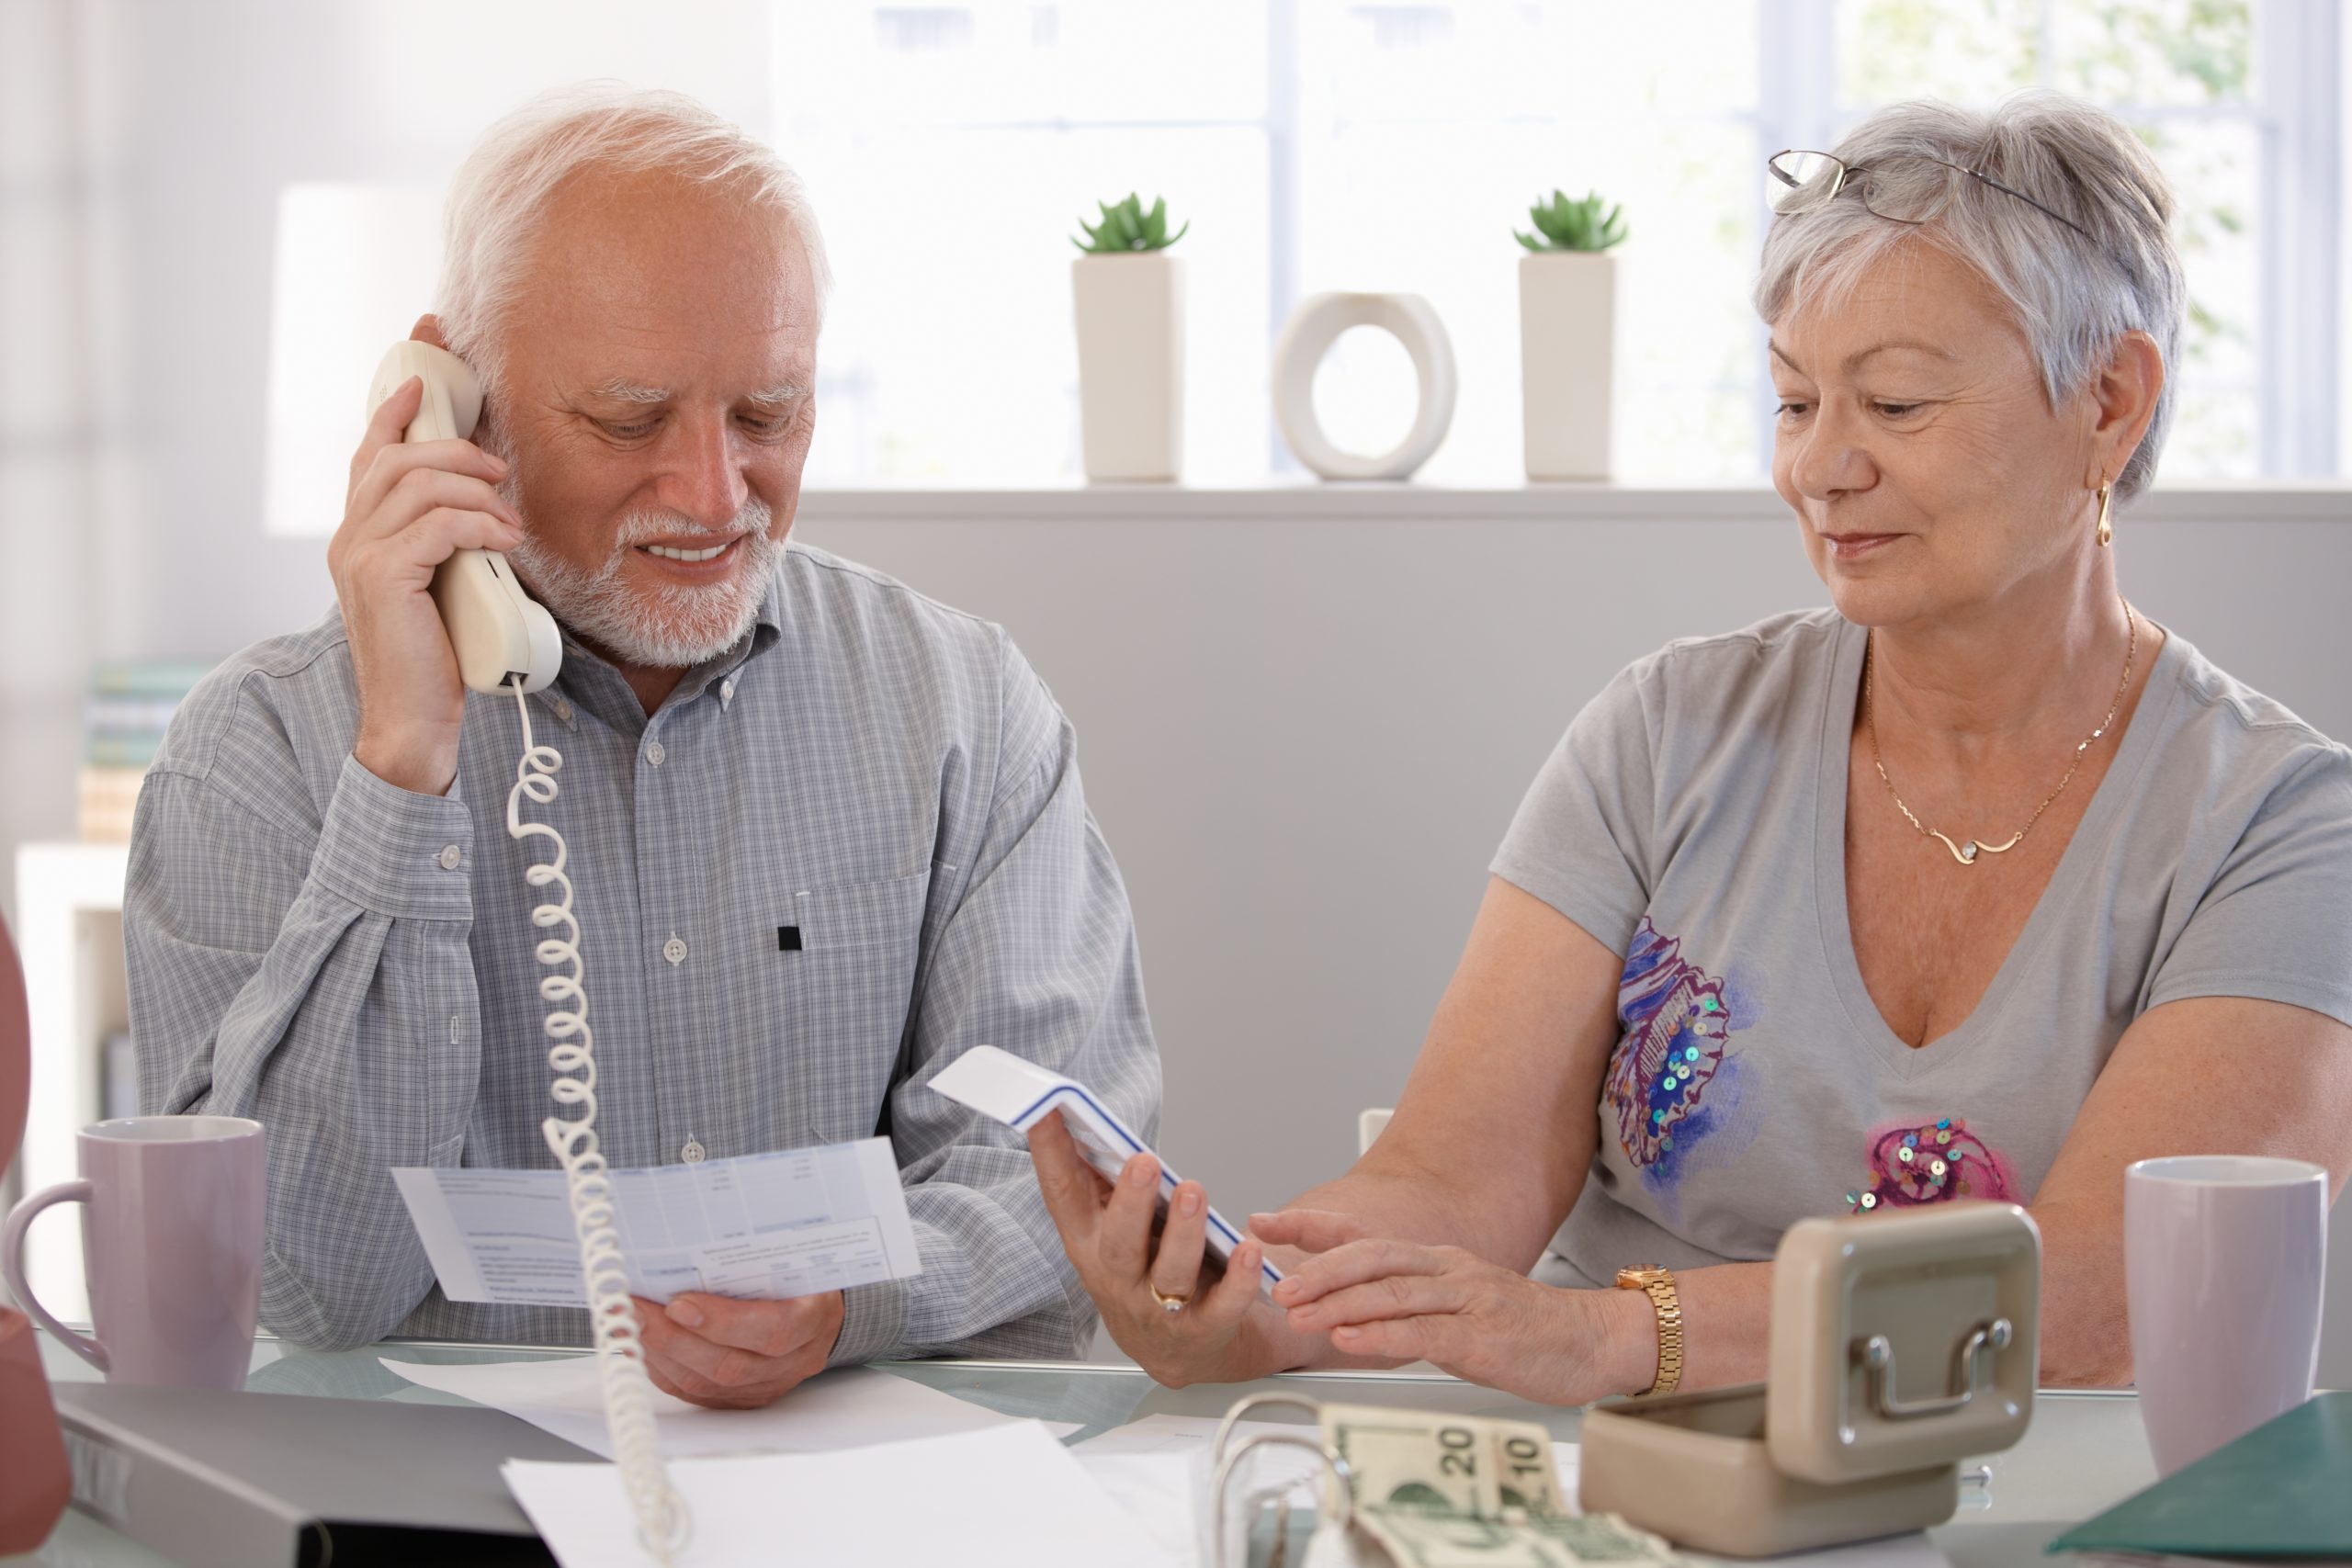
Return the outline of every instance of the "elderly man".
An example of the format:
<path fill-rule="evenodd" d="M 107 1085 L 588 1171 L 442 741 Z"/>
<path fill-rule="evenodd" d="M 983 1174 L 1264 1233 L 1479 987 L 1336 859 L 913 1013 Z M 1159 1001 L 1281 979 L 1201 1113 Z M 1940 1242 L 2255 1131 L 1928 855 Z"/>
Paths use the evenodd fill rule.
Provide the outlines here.
<path fill-rule="evenodd" d="M 799 181 L 770 152 L 685 99 L 586 89 L 539 100 L 492 130 L 456 180 L 440 306 L 413 333 L 467 359 L 487 391 L 480 441 L 399 442 L 422 394 L 412 380 L 374 414 L 353 460 L 347 511 L 328 552 L 339 605 L 311 629 L 263 642 L 223 664 L 180 710 L 140 802 L 125 916 L 145 1109 L 252 1115 L 270 1130 L 264 1322 L 299 1342 L 345 1347 L 388 1335 L 581 1342 L 582 1310 L 452 1303 L 441 1294 L 389 1176 L 395 1166 L 545 1167 L 548 1072 L 526 848 L 503 830 L 520 731 L 512 700 L 467 701 L 427 583 L 456 549 L 501 549 L 564 632 L 561 675 L 532 699 L 535 729 L 562 751 L 561 797 L 544 813 L 567 836 L 595 1031 L 604 1150 L 623 1169 L 888 1134 L 895 1147 L 921 1255 L 917 1278 L 779 1303 L 688 1295 L 640 1311 L 655 1382 L 706 1404 L 763 1404 L 825 1366 L 925 1351 L 1068 1356 L 1086 1346 L 1094 1315 L 1057 1242 L 1023 1145 L 924 1087 L 949 1057 L 988 1042 L 1089 1081 L 1138 1126 L 1155 1122 L 1159 1081 L 1125 889 L 1084 806 L 1069 724 L 1002 630 L 788 537 L 810 435 L 826 264 Z"/>

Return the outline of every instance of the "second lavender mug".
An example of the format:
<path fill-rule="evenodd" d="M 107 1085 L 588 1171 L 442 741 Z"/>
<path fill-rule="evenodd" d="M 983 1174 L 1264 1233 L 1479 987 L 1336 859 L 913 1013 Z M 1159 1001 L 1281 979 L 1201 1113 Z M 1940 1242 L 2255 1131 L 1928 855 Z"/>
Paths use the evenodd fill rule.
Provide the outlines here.
<path fill-rule="evenodd" d="M 28 1314 L 113 1382 L 238 1390 L 247 1376 L 257 1315 L 264 1239 L 264 1128 L 244 1118 L 189 1115 L 121 1118 L 93 1123 L 77 1135 L 81 1178 L 29 1195 L 10 1213 L 0 1243 L 0 1271 Z M 84 1251 L 94 1335 L 76 1334 L 42 1307 L 27 1286 L 21 1257 L 32 1218 L 52 1203 L 82 1202 Z"/>
<path fill-rule="evenodd" d="M 2194 1156 L 2140 1160 L 2126 1168 L 2124 1218 L 2129 1325 L 2141 1408 L 2159 1475 L 2167 1475 L 2308 1399 L 2313 1392 L 2324 1292 L 2328 1199 L 2326 1171 L 2309 1162 L 2264 1156 Z"/>

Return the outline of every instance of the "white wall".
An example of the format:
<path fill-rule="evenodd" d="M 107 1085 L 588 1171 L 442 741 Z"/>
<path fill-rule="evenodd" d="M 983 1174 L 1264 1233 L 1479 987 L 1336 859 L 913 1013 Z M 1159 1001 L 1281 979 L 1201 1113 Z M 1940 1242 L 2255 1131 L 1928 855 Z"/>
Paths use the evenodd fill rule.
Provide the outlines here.
<path fill-rule="evenodd" d="M 801 534 L 1007 625 L 1076 723 L 1089 797 L 1126 876 L 1141 934 L 1148 992 L 1166 1067 L 1163 1150 L 1230 1214 L 1276 1204 L 1349 1163 L 1358 1108 L 1393 1103 L 1467 932 L 1492 852 L 1523 789 L 1569 717 L 1622 664 L 1674 637 L 1718 631 L 1825 598 L 1776 502 L 1690 502 L 1691 513 L 1748 512 L 1754 520 L 1667 515 L 1445 519 L 1446 509 L 1539 511 L 1544 498 L 1430 497 L 1366 493 L 1350 517 L 1345 492 L 1317 496 L 1333 516 L 1245 497 L 1172 499 L 1149 518 L 1053 497 L 1050 519 L 920 517 L 924 503 L 813 497 Z M 2124 584 L 2136 605 L 2332 735 L 2352 736 L 2352 622 L 2335 603 L 2352 570 L 2352 521 L 2236 522 L 2158 500 L 2118 530 Z M 2352 1218 L 2341 1223 L 2326 1371 L 2337 1385 L 2352 1384 Z"/>

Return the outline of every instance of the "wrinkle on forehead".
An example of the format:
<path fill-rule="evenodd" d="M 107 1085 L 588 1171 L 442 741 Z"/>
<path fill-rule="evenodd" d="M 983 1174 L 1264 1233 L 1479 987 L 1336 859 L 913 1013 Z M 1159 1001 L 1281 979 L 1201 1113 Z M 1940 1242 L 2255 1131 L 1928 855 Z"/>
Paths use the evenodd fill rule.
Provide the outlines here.
<path fill-rule="evenodd" d="M 590 171 L 558 191 L 527 260 L 528 281 L 507 324 L 509 357 L 594 359 L 600 345 L 655 361 L 612 378 L 645 390 L 665 389 L 666 376 L 644 374 L 673 355 L 683 362 L 724 359 L 767 365 L 759 377 L 763 391 L 783 384 L 798 388 L 811 378 L 818 317 L 810 268 L 797 235 L 782 214 L 739 201 L 729 188 L 665 175 Z M 623 401 L 654 400 L 625 394 Z"/>
<path fill-rule="evenodd" d="M 2006 298 L 1975 267 L 1925 240 L 1886 247 L 1872 262 L 1835 287 L 1806 291 L 1771 325 L 1770 352 L 1805 375 L 1855 368 L 1871 354 L 1900 346 L 1958 365 L 2040 378 L 2026 334 Z"/>

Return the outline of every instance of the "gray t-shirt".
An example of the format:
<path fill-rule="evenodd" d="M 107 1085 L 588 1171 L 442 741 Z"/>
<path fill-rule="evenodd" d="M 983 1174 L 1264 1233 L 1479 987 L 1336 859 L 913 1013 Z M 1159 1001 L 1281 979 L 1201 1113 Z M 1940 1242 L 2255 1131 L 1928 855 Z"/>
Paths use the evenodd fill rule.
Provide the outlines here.
<path fill-rule="evenodd" d="M 1598 1159 L 1539 1276 L 1564 1284 L 1605 1284 L 1618 1267 L 1767 1259 L 1797 1218 L 1978 1197 L 2030 1201 L 2118 1039 L 2141 1012 L 2172 1000 L 2215 994 L 2278 1000 L 2352 1022 L 2352 753 L 2216 668 L 2177 636 L 2168 636 L 2113 761 L 2029 921 L 1975 1010 L 1957 1029 L 1916 1050 L 1886 1028 L 1860 976 L 1849 927 L 1844 873 L 1846 771 L 1866 633 L 1827 610 L 1782 615 L 1725 637 L 1676 642 L 1626 669 L 1575 720 L 1532 784 L 1491 867 L 1626 957 L 1617 1006 L 1622 1034 L 1601 1089 Z"/>

